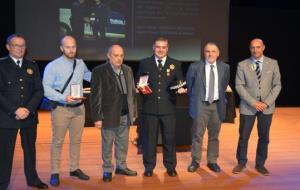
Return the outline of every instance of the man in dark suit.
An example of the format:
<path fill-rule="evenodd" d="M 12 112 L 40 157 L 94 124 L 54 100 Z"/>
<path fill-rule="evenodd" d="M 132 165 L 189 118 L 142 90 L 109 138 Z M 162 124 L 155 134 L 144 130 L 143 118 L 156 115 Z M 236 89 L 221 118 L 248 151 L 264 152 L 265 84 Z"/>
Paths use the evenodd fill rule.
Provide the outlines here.
<path fill-rule="evenodd" d="M 34 62 L 24 59 L 26 48 L 25 40 L 21 35 L 13 34 L 7 38 L 7 42 L 6 47 L 9 53 L 8 57 L 0 59 L 0 141 L 0 189 L 3 190 L 7 189 L 9 185 L 12 168 L 14 150 L 18 132 L 20 129 L 21 140 L 24 156 L 24 168 L 27 184 L 32 187 L 36 187 L 42 189 L 46 189 L 49 187 L 39 179 L 36 169 L 36 152 L 35 145 L 37 133 L 38 114 L 37 111 L 38 106 L 43 95 L 43 89 L 38 66 Z"/>
<path fill-rule="evenodd" d="M 190 108 L 189 106 L 190 115 L 193 119 L 193 125 L 192 148 L 191 152 L 192 156 L 192 162 L 188 167 L 188 172 L 194 172 L 199 168 L 199 164 L 201 160 L 203 137 L 207 127 L 208 133 L 207 161 L 207 165 L 209 169 L 215 172 L 220 172 L 221 170 L 217 163 L 217 159 L 219 154 L 219 140 L 218 138 L 222 120 L 225 120 L 226 112 L 226 108 L 225 91 L 230 79 L 230 70 L 229 65 L 217 59 L 220 55 L 218 46 L 214 43 L 207 43 L 204 48 L 204 55 L 205 59 L 190 65 L 186 79 L 188 91 Z"/>
<path fill-rule="evenodd" d="M 161 130 L 163 149 L 163 163 L 167 170 L 168 175 L 173 177 L 178 175 L 175 169 L 177 162 L 176 157 L 175 126 L 175 114 L 176 92 L 169 90 L 171 86 L 177 84 L 177 82 L 183 79 L 181 67 L 181 63 L 169 57 L 168 56 L 168 40 L 165 38 L 160 37 L 160 38 L 155 39 L 153 46 L 154 55 L 141 61 L 137 75 L 138 78 L 143 75 L 149 75 L 149 86 L 153 93 L 143 95 L 142 115 L 143 151 L 143 161 L 145 169 L 144 175 L 148 177 L 152 176 L 156 163 L 156 149 L 159 126 Z M 177 92 L 182 93 L 187 92 L 181 87 Z"/>
<path fill-rule="evenodd" d="M 131 68 L 123 63 L 124 53 L 123 48 L 119 45 L 112 45 L 109 49 L 107 55 L 109 61 L 95 68 L 92 73 L 90 102 L 91 108 L 91 115 L 96 127 L 101 129 L 102 143 L 103 175 L 103 182 L 110 182 L 112 179 L 113 164 L 112 163 L 112 149 L 114 143 L 115 151 L 116 168 L 115 173 L 116 175 L 136 176 L 137 172 L 130 169 L 127 166 L 126 160 L 128 148 L 129 127 L 134 121 L 137 116 L 136 90 L 133 75 Z"/>

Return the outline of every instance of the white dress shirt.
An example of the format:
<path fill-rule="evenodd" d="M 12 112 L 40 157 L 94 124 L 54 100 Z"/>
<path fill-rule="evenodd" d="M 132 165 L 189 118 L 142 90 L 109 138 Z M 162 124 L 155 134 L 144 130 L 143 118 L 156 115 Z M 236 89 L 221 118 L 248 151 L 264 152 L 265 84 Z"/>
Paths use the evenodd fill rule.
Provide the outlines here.
<path fill-rule="evenodd" d="M 159 64 L 158 60 L 162 60 L 162 63 L 161 61 L 163 68 L 166 61 L 166 58 L 168 57 L 161 58 L 163 59 L 157 58 L 155 55 L 155 58 L 157 66 L 157 68 Z"/>
<path fill-rule="evenodd" d="M 209 85 L 210 75 L 211 65 L 214 65 L 213 69 L 214 75 L 214 99 L 212 100 L 217 100 L 219 99 L 218 82 L 218 72 L 216 62 L 215 62 L 212 64 L 211 64 L 206 61 L 205 68 L 206 84 L 205 102 L 206 101 L 208 101 Z"/>

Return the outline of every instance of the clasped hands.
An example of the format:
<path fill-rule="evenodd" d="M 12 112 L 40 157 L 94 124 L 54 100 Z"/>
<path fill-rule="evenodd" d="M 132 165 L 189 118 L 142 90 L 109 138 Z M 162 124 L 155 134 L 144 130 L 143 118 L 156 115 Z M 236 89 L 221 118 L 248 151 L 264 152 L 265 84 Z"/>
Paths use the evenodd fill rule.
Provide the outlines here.
<path fill-rule="evenodd" d="M 257 102 L 254 104 L 254 108 L 258 111 L 262 112 L 269 106 L 263 102 Z"/>
<path fill-rule="evenodd" d="M 23 107 L 19 107 L 15 112 L 15 119 L 18 120 L 22 120 L 27 118 L 30 112 L 27 108 Z"/>

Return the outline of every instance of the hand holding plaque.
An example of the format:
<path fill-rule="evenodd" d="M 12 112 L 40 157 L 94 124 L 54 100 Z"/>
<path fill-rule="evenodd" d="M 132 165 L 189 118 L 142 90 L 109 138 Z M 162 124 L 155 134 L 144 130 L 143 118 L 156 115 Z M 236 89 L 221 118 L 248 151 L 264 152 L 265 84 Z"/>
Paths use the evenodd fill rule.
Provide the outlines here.
<path fill-rule="evenodd" d="M 187 82 L 183 81 L 180 80 L 176 82 L 176 84 L 170 87 L 170 91 L 171 90 L 177 91 L 175 92 L 179 94 L 187 93 L 186 84 L 186 83 Z"/>
<path fill-rule="evenodd" d="M 70 92 L 70 96 L 71 94 L 72 99 L 77 100 L 82 100 L 86 99 L 86 97 L 82 97 L 81 94 L 81 89 L 79 84 L 72 84 L 71 87 Z"/>
<path fill-rule="evenodd" d="M 142 94 L 151 94 L 152 92 L 152 91 L 148 84 L 149 75 L 142 75 L 144 76 L 140 76 L 139 81 L 137 85 L 137 87 Z"/>

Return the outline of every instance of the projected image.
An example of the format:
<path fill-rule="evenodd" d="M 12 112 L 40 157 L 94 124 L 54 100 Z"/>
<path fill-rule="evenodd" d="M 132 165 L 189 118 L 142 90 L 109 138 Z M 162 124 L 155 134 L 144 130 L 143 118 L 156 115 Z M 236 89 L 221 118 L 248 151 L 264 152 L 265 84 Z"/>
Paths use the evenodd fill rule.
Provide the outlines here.
<path fill-rule="evenodd" d="M 127 23 L 125 14 L 127 13 L 122 10 L 126 10 L 124 5 L 121 1 L 113 0 L 109 1 L 99 0 L 74 0 L 70 6 L 70 7 L 59 8 L 59 19 L 60 25 L 59 32 L 60 36 L 68 34 L 74 35 L 78 40 L 104 40 L 108 38 L 117 38 L 121 39 L 127 37 L 126 32 Z"/>
<path fill-rule="evenodd" d="M 227 60 L 229 4 L 230 0 L 146 0 L 45 0 L 41 1 L 35 0 L 15 0 L 16 4 L 16 31 L 25 35 L 29 42 L 28 47 L 29 50 L 27 55 L 35 59 L 52 59 L 60 54 L 58 48 L 61 37 L 65 35 L 72 35 L 76 38 L 78 47 L 77 55 L 85 60 L 107 60 L 106 51 L 109 46 L 116 43 L 122 45 L 126 53 L 126 60 L 140 60 L 152 54 L 152 44 L 154 39 L 160 36 L 168 38 L 170 46 L 169 50 L 170 56 L 182 61 L 194 61 L 200 59 L 201 51 L 201 45 L 208 41 L 215 41 L 219 46 L 224 60 Z M 47 48 L 41 48 L 41 40 L 45 44 Z"/>

